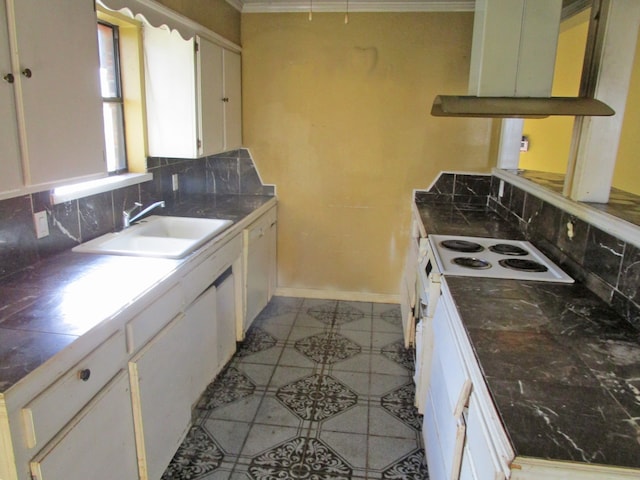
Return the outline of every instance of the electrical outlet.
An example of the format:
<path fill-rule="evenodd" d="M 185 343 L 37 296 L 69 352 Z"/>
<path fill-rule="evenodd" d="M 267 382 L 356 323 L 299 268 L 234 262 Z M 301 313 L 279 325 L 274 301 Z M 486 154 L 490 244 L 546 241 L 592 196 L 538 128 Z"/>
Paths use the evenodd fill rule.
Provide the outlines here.
<path fill-rule="evenodd" d="M 47 213 L 46 211 L 42 211 L 34 213 L 34 220 L 36 235 L 38 239 L 46 237 L 49 235 L 49 231 Z"/>
<path fill-rule="evenodd" d="M 172 174 L 172 189 L 174 192 L 179 190 L 179 185 L 178 174 L 176 173 L 174 174 Z"/>

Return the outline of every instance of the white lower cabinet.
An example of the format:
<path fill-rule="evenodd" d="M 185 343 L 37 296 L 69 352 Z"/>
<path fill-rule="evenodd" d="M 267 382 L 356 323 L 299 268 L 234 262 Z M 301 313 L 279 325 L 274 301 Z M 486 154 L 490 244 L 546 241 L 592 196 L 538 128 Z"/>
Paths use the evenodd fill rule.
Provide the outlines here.
<path fill-rule="evenodd" d="M 470 457 L 469 450 L 465 445 L 463 452 L 463 457 L 461 465 L 460 480 L 480 480 L 475 470 Z"/>
<path fill-rule="evenodd" d="M 217 337 L 218 319 L 216 314 L 217 310 L 217 293 L 216 286 L 212 285 L 187 308 L 185 313 L 189 325 L 190 337 L 189 351 L 192 364 L 185 373 L 190 379 L 190 405 L 195 402 L 206 387 L 217 374 L 220 368 L 218 357 L 218 342 Z"/>
<path fill-rule="evenodd" d="M 188 316 L 180 314 L 143 348 L 129 363 L 129 370 L 133 401 L 137 448 L 141 480 L 152 479 L 159 479 L 185 435 L 190 423 L 192 388 L 189 374 L 193 361 L 191 344 L 191 333 L 188 328 Z"/>
<path fill-rule="evenodd" d="M 137 352 L 128 364 L 131 380 L 140 480 L 159 480 L 190 427 L 192 409 L 205 389 L 235 352 L 236 324 L 236 307 L 242 292 L 236 292 L 234 267 L 239 268 L 242 251 L 242 235 L 237 235 L 191 268 L 180 280 L 180 290 L 187 306 L 167 324 L 166 315 L 170 310 L 168 300 L 175 295 L 176 287 L 172 288 L 155 303 L 166 304 L 163 312 L 151 306 L 146 311 L 157 311 L 156 320 L 158 325 L 166 325 Z M 138 333 L 137 338 L 146 338 L 148 334 L 148 316 L 139 315 L 128 326 L 128 332 Z M 142 326 L 136 326 L 142 320 Z"/>
<path fill-rule="evenodd" d="M 467 420 L 468 429 L 466 441 L 467 443 L 466 450 L 467 460 L 474 472 L 477 479 L 484 479 L 501 480 L 505 478 L 505 475 L 498 460 L 497 453 L 493 447 L 491 437 L 487 428 L 487 421 L 483 417 L 479 407 L 479 400 L 472 394 L 469 404 Z"/>
<path fill-rule="evenodd" d="M 260 312 L 267 304 L 273 295 L 276 284 L 276 211 L 274 207 L 253 223 L 244 231 L 245 267 L 245 319 L 243 327 L 243 334 Z"/>
<path fill-rule="evenodd" d="M 417 320 L 415 316 L 416 303 L 418 299 L 417 292 L 417 270 L 419 259 L 419 249 L 420 233 L 418 227 L 418 220 L 412 217 L 412 231 L 406 257 L 400 285 L 400 305 L 405 348 L 415 345 L 415 323 Z"/>
<path fill-rule="evenodd" d="M 439 480 L 447 478 L 447 471 L 445 465 L 444 457 L 440 440 L 440 432 L 438 423 L 433 408 L 434 404 L 428 391 L 423 420 L 423 429 L 422 429 L 429 473 L 429 478 L 435 480 Z"/>
<path fill-rule="evenodd" d="M 236 233 L 206 246 L 148 293 L 114 317 L 79 339 L 5 392 L 0 393 L 0 480 L 160 480 L 191 424 L 191 412 L 201 394 L 234 354 L 244 319 L 244 258 L 249 254 L 253 267 L 266 270 L 266 275 L 258 274 L 265 296 L 265 306 L 275 287 L 275 208 L 271 208 L 256 221 L 259 228 L 264 228 L 257 245 L 266 245 L 267 249 L 259 250 L 260 261 L 256 263 L 254 253 L 245 249 L 243 227 L 239 226 Z"/>
<path fill-rule="evenodd" d="M 221 370 L 231 359 L 236 351 L 236 301 L 235 284 L 236 280 L 233 271 L 229 270 L 216 281 L 217 297 L 216 303 L 217 335 L 217 345 L 218 365 Z"/>
<path fill-rule="evenodd" d="M 121 371 L 91 402 L 76 415 L 73 419 L 30 463 L 31 475 L 34 480 L 59 480 L 90 479 L 95 480 L 134 479 L 138 478 L 129 381 L 125 371 Z"/>
<path fill-rule="evenodd" d="M 444 281 L 441 295 L 437 302 L 432 322 L 433 336 L 433 346 L 431 362 L 431 372 L 428 381 L 423 429 L 426 453 L 431 480 L 502 480 L 509 469 L 507 464 L 500 461 L 500 456 L 495 445 L 505 442 L 506 435 L 499 423 L 495 424 L 488 420 L 498 415 L 488 416 L 483 412 L 490 412 L 495 410 L 482 379 L 482 375 L 448 290 Z M 494 437 L 491 432 L 502 430 L 501 438 Z M 512 452 L 504 455 L 505 459 L 514 457 Z"/>

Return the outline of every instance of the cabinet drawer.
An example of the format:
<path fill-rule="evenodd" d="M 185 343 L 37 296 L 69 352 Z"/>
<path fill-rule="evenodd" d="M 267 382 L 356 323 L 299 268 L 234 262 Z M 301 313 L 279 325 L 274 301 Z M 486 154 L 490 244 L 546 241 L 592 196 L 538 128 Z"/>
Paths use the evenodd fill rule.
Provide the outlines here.
<path fill-rule="evenodd" d="M 22 410 L 24 421 L 26 443 L 29 448 L 43 445 L 47 442 L 72 419 L 75 414 L 115 375 L 126 356 L 124 336 L 123 331 L 118 331 L 88 355 L 54 383 L 41 393 Z"/>
<path fill-rule="evenodd" d="M 272 225 L 276 223 L 277 214 L 276 213 L 276 208 L 272 208 L 264 214 L 257 220 L 248 227 L 248 240 L 251 241 L 264 235 L 269 229 Z"/>
<path fill-rule="evenodd" d="M 129 354 L 135 352 L 157 333 L 183 309 L 183 292 L 179 285 L 174 285 L 167 293 L 147 307 L 144 311 L 135 317 L 126 325 L 127 341 L 127 350 Z"/>
<path fill-rule="evenodd" d="M 205 290 L 215 281 L 217 277 L 221 274 L 241 255 L 242 251 L 241 237 L 237 236 L 219 249 L 183 277 L 182 282 L 184 288 L 185 300 L 185 305 L 189 305 Z"/>

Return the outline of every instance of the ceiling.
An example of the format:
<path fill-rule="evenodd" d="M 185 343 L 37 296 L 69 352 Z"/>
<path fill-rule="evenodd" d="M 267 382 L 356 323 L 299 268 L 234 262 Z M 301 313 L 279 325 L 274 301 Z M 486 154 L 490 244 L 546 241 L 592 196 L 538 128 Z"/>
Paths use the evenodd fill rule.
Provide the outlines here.
<path fill-rule="evenodd" d="M 307 12 L 311 7 L 314 11 L 325 12 L 345 12 L 347 8 L 351 12 L 387 12 L 448 11 L 473 11 L 476 0 L 342 0 L 226 0 L 240 11 L 249 13 L 268 12 Z"/>
<path fill-rule="evenodd" d="M 311 7 L 314 11 L 335 12 L 343 12 L 347 10 L 351 12 L 411 12 L 474 11 L 475 0 L 225 0 L 241 12 L 253 13 L 276 12 L 307 12 Z M 563 18 L 578 12 L 590 5 L 592 0 L 563 0 Z"/>

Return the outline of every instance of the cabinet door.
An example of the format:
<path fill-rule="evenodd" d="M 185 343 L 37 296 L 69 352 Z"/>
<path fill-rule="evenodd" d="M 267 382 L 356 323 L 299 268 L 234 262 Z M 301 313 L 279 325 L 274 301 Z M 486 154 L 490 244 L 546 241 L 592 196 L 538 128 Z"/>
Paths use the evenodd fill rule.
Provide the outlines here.
<path fill-rule="evenodd" d="M 224 148 L 226 151 L 242 147 L 242 114 L 241 91 L 241 55 L 224 49 L 223 57 L 224 65 L 224 96 L 225 100 L 224 105 L 225 144 Z"/>
<path fill-rule="evenodd" d="M 19 147 L 13 84 L 3 78 L 8 75 L 13 75 L 11 65 L 9 41 L 8 37 L 5 0 L 0 0 L 0 118 L 2 118 L 2 129 L 0 129 L 0 150 L 2 156 L 0 162 L 2 173 L 0 177 L 0 195 L 18 191 L 23 184 L 21 159 Z"/>
<path fill-rule="evenodd" d="M 469 457 L 466 461 L 471 464 L 478 478 L 483 479 L 504 479 L 504 473 L 501 468 L 497 453 L 494 448 L 489 431 L 478 404 L 479 400 L 474 393 L 469 402 L 469 408 L 467 418 L 467 435 L 465 455 Z"/>
<path fill-rule="evenodd" d="M 216 309 L 218 365 L 220 369 L 231 359 L 236 349 L 236 312 L 235 307 L 236 303 L 235 294 L 235 280 L 234 275 L 232 272 L 217 288 Z"/>
<path fill-rule="evenodd" d="M 189 349 L 192 365 L 186 366 L 187 370 L 182 374 L 191 378 L 189 392 L 189 408 L 195 403 L 206 387 L 214 378 L 219 369 L 217 346 L 217 335 L 216 300 L 217 294 L 215 286 L 212 285 L 199 296 L 186 310 L 190 341 Z"/>
<path fill-rule="evenodd" d="M 105 175 L 104 141 L 95 9 L 94 1 L 42 0 L 20 0 L 13 3 L 16 21 L 15 30 L 17 53 L 16 59 L 19 66 L 17 85 L 21 92 L 24 127 L 27 148 L 22 153 L 28 164 L 27 184 L 42 185 L 74 178 L 87 178 Z"/>
<path fill-rule="evenodd" d="M 70 423 L 64 430 L 59 433 L 31 463 L 32 478 L 39 480 L 54 480 L 87 479 L 97 480 L 134 479 L 138 478 L 132 413 L 128 379 L 125 371 L 121 371 Z"/>
<path fill-rule="evenodd" d="M 177 31 L 171 31 L 166 28 L 157 28 L 144 23 L 143 32 L 143 42 L 145 62 L 145 84 L 149 154 L 151 156 L 186 158 L 194 158 L 198 156 L 198 133 L 196 103 L 196 77 L 195 46 L 194 39 L 184 40 Z"/>
<path fill-rule="evenodd" d="M 223 91 L 223 48 L 203 38 L 198 38 L 199 46 L 198 64 L 199 68 L 198 83 L 200 114 L 200 130 L 201 148 L 200 155 L 210 155 L 221 152 L 225 149 L 224 128 L 224 113 L 225 107 Z"/>
<path fill-rule="evenodd" d="M 140 467 L 140 476 L 142 480 L 150 479 L 159 480 L 181 442 L 190 424 L 191 400 L 191 382 L 189 373 L 193 359 L 186 315 L 180 315 L 170 323 L 136 355 L 129 364 L 136 431 L 136 445 Z"/>
<path fill-rule="evenodd" d="M 425 448 L 425 454 L 427 461 L 429 473 L 429 479 L 434 480 L 449 480 L 445 464 L 441 447 L 439 427 L 433 409 L 433 403 L 429 393 L 428 392 L 423 420 L 423 426 L 422 431 Z"/>
<path fill-rule="evenodd" d="M 247 246 L 246 279 L 246 311 L 245 330 L 249 327 L 251 323 L 265 306 L 268 302 L 269 268 L 270 264 L 269 255 L 269 244 L 268 237 L 265 235 L 267 227 L 263 226 L 256 226 L 245 231 L 247 238 Z"/>
<path fill-rule="evenodd" d="M 414 343 L 415 325 L 414 310 L 416 303 L 416 286 L 418 259 L 418 244 L 416 238 L 411 236 L 400 286 L 401 301 L 400 305 L 405 348 L 409 348 Z"/>

